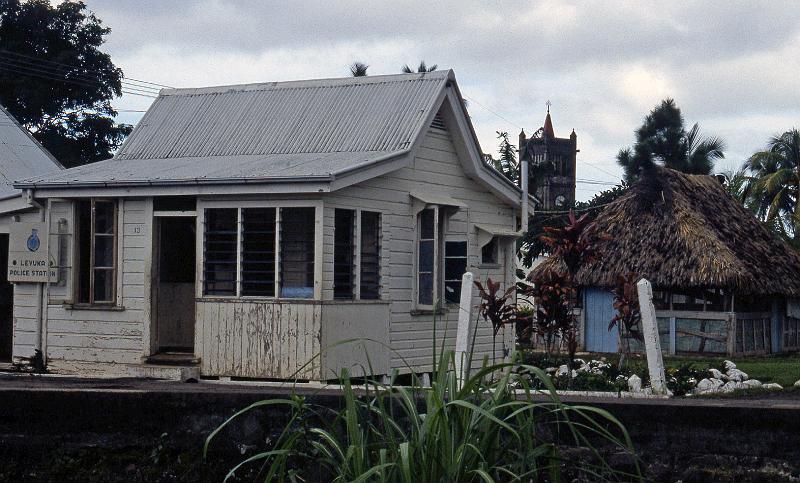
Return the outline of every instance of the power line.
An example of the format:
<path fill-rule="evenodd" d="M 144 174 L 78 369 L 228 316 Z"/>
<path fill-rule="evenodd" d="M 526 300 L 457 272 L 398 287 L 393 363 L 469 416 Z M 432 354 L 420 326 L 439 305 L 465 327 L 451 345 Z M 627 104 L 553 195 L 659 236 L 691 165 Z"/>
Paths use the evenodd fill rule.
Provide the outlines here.
<path fill-rule="evenodd" d="M 0 60 L 0 66 L 4 69 L 18 74 L 41 78 L 47 80 L 52 80 L 69 83 L 77 85 L 88 86 L 92 87 L 100 82 L 84 81 L 63 77 L 44 71 L 28 67 L 6 63 Z M 124 86 L 120 91 L 126 94 L 140 96 L 154 99 L 159 97 L 153 93 L 145 93 L 148 91 L 136 91 Z"/>
<path fill-rule="evenodd" d="M 4 58 L 0 51 L 0 62 L 4 62 L 6 66 L 54 76 L 55 78 L 62 79 L 76 80 L 98 85 L 105 85 L 97 77 L 93 77 L 85 74 L 74 72 L 65 72 L 57 70 L 54 68 L 16 59 Z M 150 87 L 142 86 L 121 81 L 121 87 L 131 91 L 136 92 L 153 95 L 157 95 L 160 90 Z"/>
<path fill-rule="evenodd" d="M 510 120 L 491 109 L 472 98 L 467 96 L 462 96 L 465 98 L 479 106 L 501 119 L 516 127 L 523 129 L 521 125 Z"/>
<path fill-rule="evenodd" d="M 43 59 L 36 57 L 6 50 L 0 50 L 0 53 L 28 59 L 33 60 L 40 63 L 44 63 L 66 67 L 72 69 L 76 68 L 77 66 L 59 62 L 54 61 L 47 59 Z M 167 88 L 171 89 L 175 87 L 166 85 L 148 81 L 133 78 L 125 76 L 127 80 L 159 87 Z"/>

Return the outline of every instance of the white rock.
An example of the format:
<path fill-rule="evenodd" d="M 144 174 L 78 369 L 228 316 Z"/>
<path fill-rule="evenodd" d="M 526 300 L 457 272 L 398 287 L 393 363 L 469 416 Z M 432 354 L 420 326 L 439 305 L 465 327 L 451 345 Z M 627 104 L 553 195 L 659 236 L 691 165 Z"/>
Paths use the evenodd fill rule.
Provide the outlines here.
<path fill-rule="evenodd" d="M 749 375 L 738 369 L 734 368 L 730 369 L 726 372 L 727 377 L 730 381 L 741 382 L 749 379 Z"/>
<path fill-rule="evenodd" d="M 749 389 L 758 388 L 762 386 L 762 384 L 759 380 L 753 379 L 749 379 L 745 381 L 744 380 L 741 384 L 745 387 L 743 388 Z"/>
<path fill-rule="evenodd" d="M 586 372 L 590 371 L 591 367 L 587 364 L 582 364 L 577 370 L 577 372 Z"/>
<path fill-rule="evenodd" d="M 723 364 L 726 371 L 728 371 L 732 369 L 736 369 L 736 364 L 729 360 L 725 360 Z"/>
<path fill-rule="evenodd" d="M 794 385 L 796 387 L 800 387 L 800 380 L 799 380 L 795 382 Z"/>
<path fill-rule="evenodd" d="M 563 376 L 568 375 L 570 371 L 567 365 L 566 364 L 558 367 L 556 374 L 558 376 Z"/>
<path fill-rule="evenodd" d="M 642 380 L 638 376 L 634 374 L 628 378 L 628 387 L 630 392 L 634 393 L 638 393 L 642 391 Z"/>
<path fill-rule="evenodd" d="M 720 391 L 723 393 L 730 393 L 737 389 L 736 384 L 736 382 L 732 381 L 728 381 L 721 387 Z"/>
<path fill-rule="evenodd" d="M 708 370 L 711 374 L 713 378 L 719 379 L 723 379 L 724 377 L 723 373 L 716 369 L 712 368 Z"/>
<path fill-rule="evenodd" d="M 711 378 L 710 380 L 714 385 L 715 389 L 717 389 L 717 390 L 722 387 L 725 383 L 723 380 L 715 378 Z"/>
<path fill-rule="evenodd" d="M 694 391 L 698 394 L 702 394 L 712 392 L 717 388 L 710 379 L 706 378 L 698 382 Z"/>
<path fill-rule="evenodd" d="M 557 369 L 556 367 L 549 367 L 545 369 L 546 374 L 547 373 L 554 373 L 558 370 Z"/>
<path fill-rule="evenodd" d="M 572 370 L 571 373 L 571 378 L 575 378 L 579 375 L 578 374 L 576 370 Z"/>
<path fill-rule="evenodd" d="M 783 388 L 780 384 L 774 383 L 766 383 L 768 384 L 763 384 L 761 387 L 766 390 L 782 390 Z"/>

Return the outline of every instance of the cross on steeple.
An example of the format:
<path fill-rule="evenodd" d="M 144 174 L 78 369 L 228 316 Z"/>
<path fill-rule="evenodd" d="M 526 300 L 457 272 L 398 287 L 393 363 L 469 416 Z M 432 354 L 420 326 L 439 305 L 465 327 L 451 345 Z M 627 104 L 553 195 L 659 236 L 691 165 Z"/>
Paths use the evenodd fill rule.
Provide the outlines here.
<path fill-rule="evenodd" d="M 546 101 L 547 113 L 549 114 L 550 111 L 551 101 L 549 100 Z"/>

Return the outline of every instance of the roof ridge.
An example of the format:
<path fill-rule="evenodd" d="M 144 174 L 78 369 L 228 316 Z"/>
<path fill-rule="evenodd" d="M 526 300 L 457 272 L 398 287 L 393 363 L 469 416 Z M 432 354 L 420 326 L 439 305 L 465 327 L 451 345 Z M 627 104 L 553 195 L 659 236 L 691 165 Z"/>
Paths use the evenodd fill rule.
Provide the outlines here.
<path fill-rule="evenodd" d="M 240 92 L 285 89 L 298 89 L 353 86 L 429 80 L 442 81 L 453 76 L 451 69 L 421 73 L 406 73 L 371 76 L 307 79 L 223 85 L 214 86 L 160 89 L 159 96 L 185 96 L 203 94 L 226 93 L 234 91 Z"/>

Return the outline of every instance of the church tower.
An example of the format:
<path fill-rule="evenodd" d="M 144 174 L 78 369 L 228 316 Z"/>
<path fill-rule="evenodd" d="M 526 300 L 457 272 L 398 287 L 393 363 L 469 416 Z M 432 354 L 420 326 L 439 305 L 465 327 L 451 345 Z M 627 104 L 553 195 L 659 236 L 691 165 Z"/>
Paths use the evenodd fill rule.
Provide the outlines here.
<path fill-rule="evenodd" d="M 530 163 L 530 170 L 531 176 L 529 181 L 532 191 L 541 202 L 540 209 L 545 211 L 567 209 L 575 204 L 577 138 L 574 128 L 569 138 L 557 138 L 555 134 L 550 113 L 550 104 L 548 100 L 547 107 L 547 112 L 543 126 L 527 140 L 523 130 L 519 135 L 519 151 L 520 159 L 526 156 Z"/>

